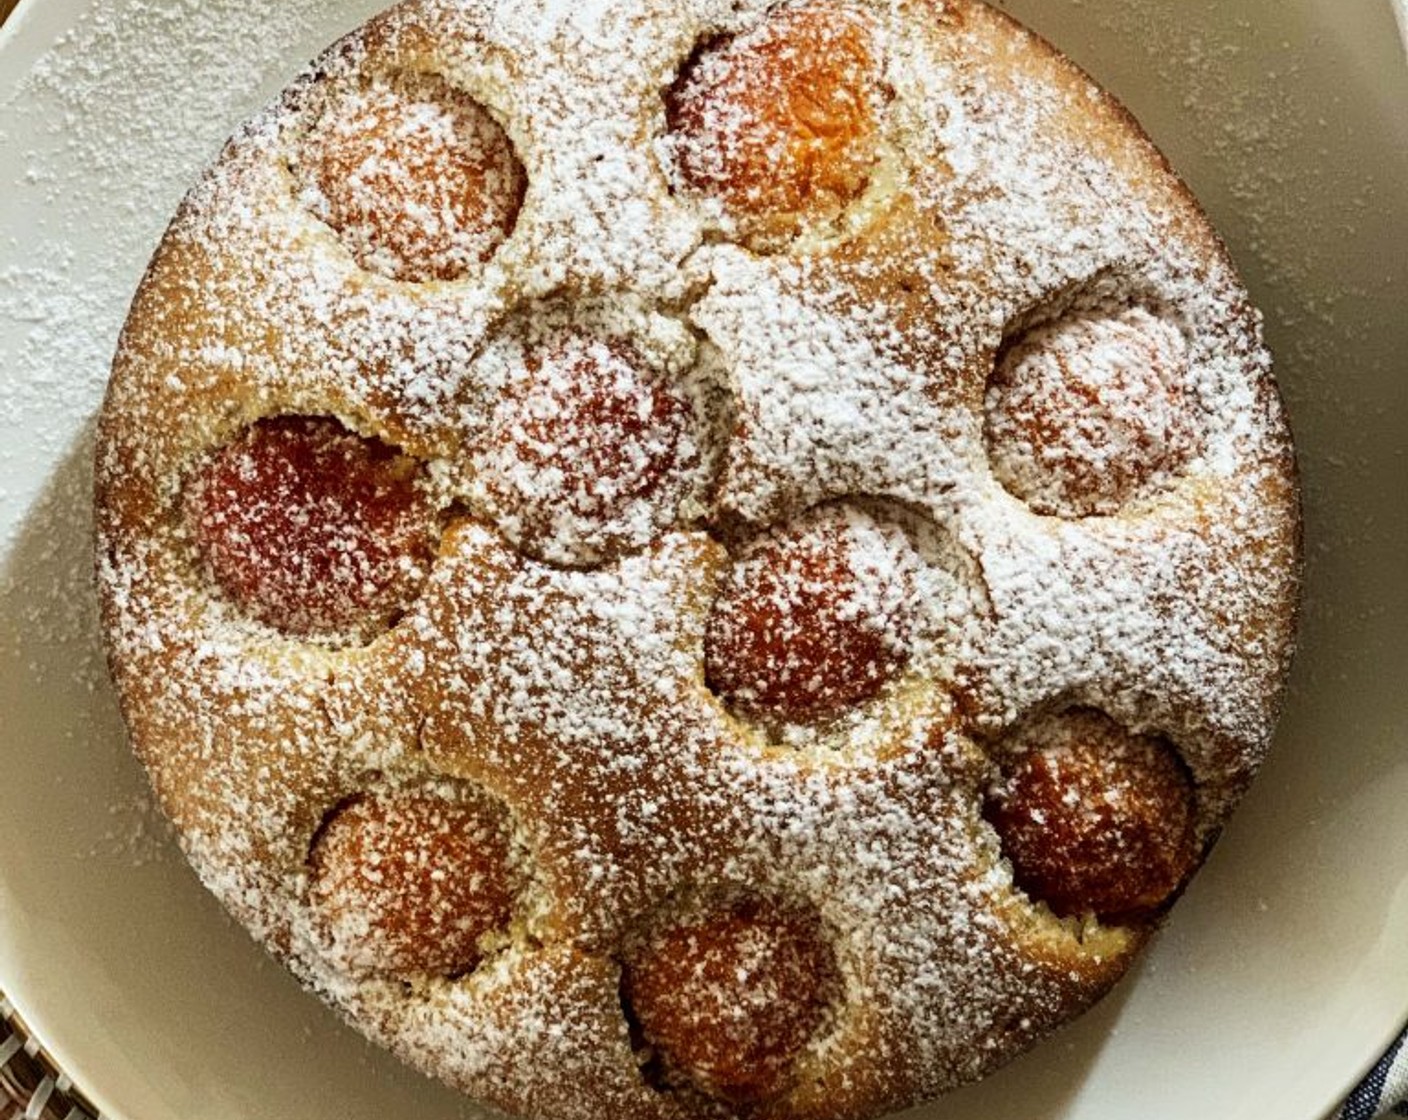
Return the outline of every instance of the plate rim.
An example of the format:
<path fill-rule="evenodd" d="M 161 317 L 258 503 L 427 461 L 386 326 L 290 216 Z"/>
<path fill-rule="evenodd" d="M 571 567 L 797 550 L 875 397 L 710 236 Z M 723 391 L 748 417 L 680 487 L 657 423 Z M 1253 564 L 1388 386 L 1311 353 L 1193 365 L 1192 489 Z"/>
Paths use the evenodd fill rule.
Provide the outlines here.
<path fill-rule="evenodd" d="M 7 1001 L 22 1022 L 16 1024 L 0 1013 L 0 1044 L 9 1030 L 32 1039 L 62 1077 L 71 1080 L 80 1099 L 74 1103 L 79 1109 L 90 1103 L 102 1120 L 135 1120 L 128 1111 L 109 1099 L 80 1072 L 86 1063 L 70 1049 L 52 1040 L 65 1034 L 61 1029 L 56 1036 L 42 1000 L 33 999 L 23 983 L 15 984 L 11 958 L 4 953 L 4 944 L 0 942 L 0 1012 Z M 52 33 L 61 34 L 70 27 L 98 0 L 20 0 L 0 27 L 0 95 L 7 95 L 30 73 L 52 41 Z M 1406 1003 L 1400 1020 L 1388 1029 L 1375 1050 L 1361 1061 L 1341 1088 L 1312 1115 L 1328 1118 L 1382 1057 L 1384 1052 L 1404 1030 L 1408 1007 Z M 1398 25 L 1408 65 L 1408 0 L 1386 0 Z"/>

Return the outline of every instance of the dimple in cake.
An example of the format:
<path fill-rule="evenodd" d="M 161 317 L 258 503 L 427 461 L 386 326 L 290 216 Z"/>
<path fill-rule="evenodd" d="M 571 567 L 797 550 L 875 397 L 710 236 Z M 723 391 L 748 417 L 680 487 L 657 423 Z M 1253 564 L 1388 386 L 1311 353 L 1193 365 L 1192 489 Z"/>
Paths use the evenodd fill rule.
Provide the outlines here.
<path fill-rule="evenodd" d="M 1294 639 L 1300 524 L 1292 449 L 1255 313 L 1206 217 L 1127 113 L 1049 45 L 975 0 L 560 4 L 555 0 L 412 0 L 340 41 L 236 136 L 183 203 L 143 280 L 118 348 L 97 447 L 98 564 L 111 662 L 135 749 L 199 876 L 256 938 L 367 1036 L 484 1102 L 531 1118 L 874 1117 L 983 1076 L 1091 1004 L 1129 967 L 1204 857 L 1268 747 Z"/>

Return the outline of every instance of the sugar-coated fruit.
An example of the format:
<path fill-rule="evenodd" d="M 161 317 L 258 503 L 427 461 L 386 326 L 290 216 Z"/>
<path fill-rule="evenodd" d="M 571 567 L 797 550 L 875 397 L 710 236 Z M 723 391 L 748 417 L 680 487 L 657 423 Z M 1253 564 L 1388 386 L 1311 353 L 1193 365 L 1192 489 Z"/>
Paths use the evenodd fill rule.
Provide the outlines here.
<path fill-rule="evenodd" d="M 780 8 L 755 28 L 705 45 L 682 73 L 667 100 L 667 114 L 678 174 L 690 188 L 717 199 L 734 215 L 772 219 L 828 215 L 859 196 L 866 186 L 878 156 L 877 114 L 883 98 L 872 28 L 863 15 L 839 3 L 814 2 Z"/>
<path fill-rule="evenodd" d="M 754 715 L 797 721 L 825 719 L 875 696 L 906 664 L 912 626 L 908 579 L 895 540 L 858 514 L 828 513 L 776 529 L 745 549 L 723 581 L 707 625 L 705 645 L 707 679 L 712 689 L 731 706 Z"/>
<path fill-rule="evenodd" d="M 681 1078 L 709 1094 L 739 1104 L 759 1102 L 788 1089 L 798 1057 L 822 1026 L 839 981 L 836 962 L 818 921 L 807 914 L 753 898 L 743 898 L 655 931 L 626 962 L 622 985 L 624 1001 L 667 1084 Z"/>
<path fill-rule="evenodd" d="M 999 834 L 1019 886 L 1061 916 L 1090 915 L 1116 922 L 1148 916 L 1165 903 L 1192 870 L 1196 855 L 1193 827 L 1193 791 L 1189 777 L 1170 744 L 1159 738 L 1131 734 L 1100 712 L 1081 709 L 1043 721 L 1016 735 L 1001 777 L 987 800 L 986 815 Z"/>
<path fill-rule="evenodd" d="M 484 936 L 505 928 L 511 920 L 514 896 L 509 865 L 509 838 L 504 813 L 481 801 L 450 799 L 430 791 L 370 793 L 353 799 L 333 813 L 316 840 L 310 856 L 310 900 L 327 953 L 353 971 L 406 975 L 428 973 L 454 976 L 470 969 L 480 960 Z"/>
<path fill-rule="evenodd" d="M 437 78 L 407 75 L 394 82 L 378 78 L 357 89 L 333 95 L 304 141 L 301 158 L 306 182 L 304 191 L 313 211 L 336 229 L 360 266 L 394 279 L 409 281 L 452 280 L 464 276 L 489 257 L 513 229 L 526 187 L 526 178 L 504 131 L 480 104 Z"/>
<path fill-rule="evenodd" d="M 284 632 L 296 635 L 366 635 L 391 623 L 412 601 L 427 571 L 435 545 L 436 512 L 425 488 L 421 463 L 379 440 L 360 436 L 329 417 L 284 416 L 255 422 L 213 455 L 193 481 L 189 494 L 189 509 L 198 549 L 211 576 L 225 594 L 245 611 Z"/>
<path fill-rule="evenodd" d="M 565 330 L 526 351 L 521 369 L 510 379 L 495 410 L 480 467 L 480 480 L 496 519 L 518 545 L 540 558 L 570 564 L 590 563 L 649 542 L 672 517 L 684 474 L 698 459 L 692 439 L 693 411 L 689 398 L 649 366 L 628 342 Z"/>
<path fill-rule="evenodd" d="M 1127 501 L 1153 491 L 1182 468 L 1196 446 L 1193 403 L 1184 390 L 1188 363 L 1187 344 L 1179 328 L 1140 306 L 1112 310 L 1079 311 L 1033 328 L 1002 352 L 986 395 L 985 429 L 992 471 L 1007 489 L 1040 513 L 1075 517 L 1116 513 Z"/>

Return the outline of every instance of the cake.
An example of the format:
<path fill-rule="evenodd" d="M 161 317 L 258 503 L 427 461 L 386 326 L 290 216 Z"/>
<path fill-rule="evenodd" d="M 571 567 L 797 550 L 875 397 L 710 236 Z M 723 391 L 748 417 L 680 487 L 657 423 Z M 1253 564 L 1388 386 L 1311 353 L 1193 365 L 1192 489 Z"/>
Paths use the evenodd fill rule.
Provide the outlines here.
<path fill-rule="evenodd" d="M 1128 969 L 1202 861 L 1268 749 L 1294 641 L 1300 546 L 1294 455 L 1255 310 L 1200 208 L 1129 114 L 1054 48 L 977 0 L 612 0 L 409 0 L 339 41 L 235 136 L 181 205 L 141 284 L 119 343 L 97 441 L 97 562 L 110 660 L 134 748 L 199 877 L 256 939 L 365 1035 L 489 1106 L 541 1120 L 746 1116 L 835 1120 L 883 1115 L 983 1076 L 1092 1004 Z"/>

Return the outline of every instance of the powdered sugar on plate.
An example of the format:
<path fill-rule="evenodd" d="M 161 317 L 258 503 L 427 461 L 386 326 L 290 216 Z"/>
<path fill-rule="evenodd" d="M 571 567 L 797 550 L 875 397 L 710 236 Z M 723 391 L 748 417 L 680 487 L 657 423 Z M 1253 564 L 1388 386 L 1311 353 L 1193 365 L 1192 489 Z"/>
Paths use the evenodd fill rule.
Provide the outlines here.
<path fill-rule="evenodd" d="M 483 103 L 510 136 L 530 184 L 512 236 L 471 280 L 420 289 L 369 276 L 301 200 L 295 154 L 324 88 L 309 81 L 241 134 L 222 169 L 202 184 L 173 235 L 169 278 L 191 269 L 196 314 L 165 329 L 158 297 L 132 331 L 104 445 L 106 583 L 112 635 L 139 746 L 200 872 L 230 908 L 370 1033 L 499 1104 L 652 1113 L 671 1107 L 640 1086 L 615 994 L 611 948 L 633 922 L 693 882 L 724 882 L 809 900 L 832 929 L 848 987 L 831 1032 L 806 1059 L 872 1107 L 896 1105 L 975 1075 L 1094 997 L 1143 934 L 1060 925 L 1016 892 L 977 804 L 986 764 L 954 706 L 991 734 L 1041 706 L 1083 702 L 1175 740 L 1202 787 L 1200 830 L 1212 832 L 1264 749 L 1288 643 L 1294 516 L 1284 438 L 1252 317 L 1223 257 L 1146 149 L 1103 116 L 1108 132 L 1068 132 L 1068 117 L 1101 102 L 1083 81 L 1038 54 L 1009 74 L 992 62 L 1004 34 L 960 5 L 923 15 L 902 5 L 876 7 L 895 104 L 889 154 L 847 232 L 824 231 L 792 255 L 742 248 L 659 167 L 660 93 L 701 36 L 757 18 L 752 7 L 638 5 L 425 5 L 429 48 L 409 18 L 382 26 L 403 53 L 373 54 L 376 64 L 431 66 Z M 480 358 L 517 314 L 586 296 L 644 310 L 622 328 L 647 351 L 654 317 L 672 321 L 691 355 L 671 375 L 708 363 L 708 390 L 728 399 L 710 435 L 723 462 L 715 503 L 680 501 L 668 532 L 576 569 L 518 557 L 474 488 L 466 435 L 489 430 L 495 374 Z M 392 633 L 364 648 L 305 647 L 244 618 L 203 583 L 167 510 L 200 458 L 253 418 L 282 411 L 329 413 L 435 463 L 462 503 L 424 597 Z M 865 504 L 909 540 L 930 571 L 910 671 L 855 718 L 771 740 L 708 693 L 700 655 L 713 583 L 739 542 L 824 500 Z M 405 782 L 427 765 L 487 789 L 510 808 L 533 873 L 514 947 L 464 981 L 353 982 L 320 956 L 306 925 L 304 862 L 313 830 L 340 799 L 370 784 Z M 1207 437 L 1196 463 L 1115 517 L 1068 523 L 1037 517 L 991 476 L 981 429 L 985 381 L 999 348 L 1039 318 L 1105 305 L 1139 305 L 1188 339 L 1190 392 Z M 119 302 L 60 308 L 72 322 L 109 316 L 75 331 L 73 363 L 93 374 L 69 402 L 81 412 L 95 401 Z M 63 105 L 79 62 L 60 55 L 36 76 L 33 96 Z M 25 354 L 67 335 L 47 302 Z M 195 163 L 193 146 L 171 143 L 171 200 Z M 136 276 L 115 269 L 82 285 L 118 300 Z M 356 48 L 329 62 L 323 82 L 357 81 Z M 149 224 L 113 234 L 115 260 L 156 232 Z M 72 284 L 60 262 L 10 285 Z M 144 127 L 189 135 L 149 105 Z M 528 1046 L 557 1057 L 529 1068 L 512 1060 Z M 117 34 L 99 15 L 88 34 Z"/>

